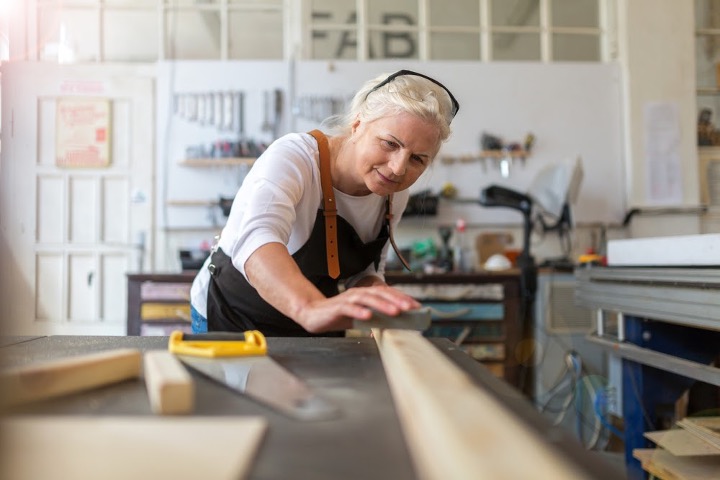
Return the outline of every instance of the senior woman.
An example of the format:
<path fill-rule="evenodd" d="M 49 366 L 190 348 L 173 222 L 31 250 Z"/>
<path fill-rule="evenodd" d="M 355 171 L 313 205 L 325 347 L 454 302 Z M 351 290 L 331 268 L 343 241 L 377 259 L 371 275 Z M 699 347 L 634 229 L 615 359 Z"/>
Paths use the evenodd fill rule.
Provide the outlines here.
<path fill-rule="evenodd" d="M 290 133 L 278 139 L 257 159 L 234 199 L 228 220 L 212 253 L 196 277 L 190 294 L 193 332 L 258 330 L 267 336 L 341 336 L 355 319 L 368 320 L 374 310 L 392 316 L 421 306 L 415 299 L 384 283 L 384 265 L 389 246 L 398 253 L 392 234 L 408 201 L 408 190 L 433 161 L 450 132 L 450 123 L 460 107 L 448 89 L 435 80 L 420 73 L 405 70 L 370 80 L 355 94 L 347 113 L 334 119 L 334 128 L 328 136 L 318 130 L 307 133 Z"/>

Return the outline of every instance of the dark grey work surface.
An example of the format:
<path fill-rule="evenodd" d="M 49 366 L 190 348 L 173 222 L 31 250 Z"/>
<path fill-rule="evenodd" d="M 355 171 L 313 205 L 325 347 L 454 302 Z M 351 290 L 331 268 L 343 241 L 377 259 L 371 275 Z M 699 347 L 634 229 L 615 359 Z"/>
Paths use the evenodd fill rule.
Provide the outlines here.
<path fill-rule="evenodd" d="M 394 406 L 382 363 L 374 340 L 370 338 L 268 338 L 268 352 L 274 359 L 303 380 L 319 394 L 337 404 L 343 413 L 339 419 L 316 422 L 300 422 L 280 415 L 195 373 L 196 387 L 196 416 L 260 415 L 268 419 L 269 425 L 249 477 L 253 479 L 416 479 L 415 473 Z M 556 443 L 570 461 L 577 464 L 593 478 L 621 478 L 568 439 L 562 431 L 548 426 L 521 394 L 496 378 L 447 340 L 433 339 L 433 343 L 483 387 L 498 396 L 503 403 L 542 435 L 541 441 Z M 143 380 L 138 379 L 16 409 L 17 414 L 107 415 L 152 415 Z M 50 336 L 14 344 L 0 348 L 0 362 L 4 365 L 18 365 L 117 348 L 167 349 L 167 337 L 138 337 Z M 203 438 L 187 438 L 189 443 L 201 443 Z"/>

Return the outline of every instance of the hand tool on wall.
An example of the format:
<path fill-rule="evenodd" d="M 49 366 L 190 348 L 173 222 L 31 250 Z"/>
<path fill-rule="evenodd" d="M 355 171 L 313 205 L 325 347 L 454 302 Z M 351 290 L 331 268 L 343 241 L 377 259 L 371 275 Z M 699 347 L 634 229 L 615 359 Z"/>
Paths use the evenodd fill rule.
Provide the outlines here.
<path fill-rule="evenodd" d="M 0 373 L 0 410 L 34 401 L 43 400 L 107 385 L 125 380 L 139 377 L 141 371 L 142 355 L 138 349 L 118 349 L 103 352 L 66 358 L 45 362 L 3 369 Z"/>
<path fill-rule="evenodd" d="M 225 112 L 223 100 L 223 94 L 219 92 L 215 92 L 214 94 L 211 94 L 213 99 L 214 125 L 217 129 L 223 129 L 224 125 L 224 116 Z"/>
<path fill-rule="evenodd" d="M 280 133 L 280 126 L 282 117 L 283 107 L 283 92 L 279 89 L 274 89 L 274 100 L 273 105 L 274 109 L 273 126 L 272 128 L 273 132 L 273 140 L 278 138 Z"/>
<path fill-rule="evenodd" d="M 222 98 L 222 108 L 223 112 L 222 116 L 223 118 L 222 123 L 221 130 L 229 132 L 233 132 L 234 112 L 234 92 L 225 92 L 221 94 Z"/>
<path fill-rule="evenodd" d="M 396 316 L 391 316 L 375 311 L 370 319 L 366 320 L 353 319 L 353 329 L 368 330 L 375 328 L 388 329 L 403 329 L 424 331 L 431 326 L 431 309 L 427 307 L 417 309 L 403 312 Z"/>
<path fill-rule="evenodd" d="M 187 366 L 235 391 L 247 396 L 294 419 L 306 421 L 325 420 L 337 417 L 340 413 L 336 406 L 318 396 L 301 380 L 292 374 L 267 355 L 267 345 L 265 337 L 258 331 L 249 331 L 242 333 L 223 332 L 194 335 L 185 334 L 181 331 L 174 331 L 169 338 L 169 350 L 173 353 Z"/>
<path fill-rule="evenodd" d="M 270 122 L 271 104 L 271 92 L 265 90 L 263 100 L 263 121 L 261 126 L 261 130 L 267 132 L 272 131 L 273 127 Z"/>

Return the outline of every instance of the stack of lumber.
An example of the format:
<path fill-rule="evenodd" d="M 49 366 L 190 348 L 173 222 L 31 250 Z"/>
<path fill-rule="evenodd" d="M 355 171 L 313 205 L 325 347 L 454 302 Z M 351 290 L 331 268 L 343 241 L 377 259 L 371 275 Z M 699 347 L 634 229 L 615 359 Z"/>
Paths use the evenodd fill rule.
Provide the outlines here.
<path fill-rule="evenodd" d="M 715 479 L 720 478 L 720 417 L 699 417 L 682 419 L 676 424 L 681 428 L 663 431 L 648 432 L 644 435 L 660 448 L 648 449 L 637 449 L 633 450 L 633 456 L 641 461 L 643 469 L 660 479 L 697 480 Z"/>

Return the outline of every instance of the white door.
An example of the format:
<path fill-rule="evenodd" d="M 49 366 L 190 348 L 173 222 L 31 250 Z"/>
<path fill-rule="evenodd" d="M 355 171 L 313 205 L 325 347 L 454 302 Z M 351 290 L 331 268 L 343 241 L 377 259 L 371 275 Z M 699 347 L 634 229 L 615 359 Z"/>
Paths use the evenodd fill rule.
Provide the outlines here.
<path fill-rule="evenodd" d="M 0 333 L 14 335 L 84 334 L 92 335 L 124 335 L 126 331 L 126 273 L 139 271 L 152 264 L 149 247 L 153 245 L 154 151 L 154 80 L 143 67 L 64 66 L 23 62 L 3 65 L 2 81 L 3 113 L 0 213 L 4 252 L 0 297 L 4 312 L 0 326 Z M 109 100 L 109 165 L 102 167 L 65 167 L 57 165 L 58 99 L 99 98 Z"/>

